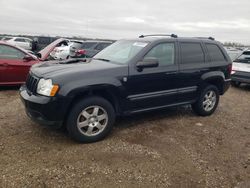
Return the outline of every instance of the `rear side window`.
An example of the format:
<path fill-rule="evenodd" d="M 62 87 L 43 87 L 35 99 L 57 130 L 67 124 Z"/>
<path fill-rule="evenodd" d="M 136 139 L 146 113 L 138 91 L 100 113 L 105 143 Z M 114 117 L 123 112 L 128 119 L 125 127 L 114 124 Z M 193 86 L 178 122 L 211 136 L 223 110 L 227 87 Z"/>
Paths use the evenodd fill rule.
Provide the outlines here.
<path fill-rule="evenodd" d="M 205 62 L 205 58 L 204 53 L 203 51 L 200 43 L 180 43 L 181 51 L 181 55 L 182 59 L 181 63 L 183 64 L 198 63 L 203 63 Z"/>
<path fill-rule="evenodd" d="M 0 59 L 23 59 L 25 55 L 24 53 L 19 50 L 9 46 L 4 45 L 0 45 Z"/>
<path fill-rule="evenodd" d="M 159 65 L 162 66 L 170 65 L 174 64 L 175 59 L 175 47 L 174 43 L 161 43 L 163 44 L 159 44 L 154 47 L 148 52 L 144 58 L 157 58 L 159 61 Z"/>
<path fill-rule="evenodd" d="M 209 56 L 210 54 L 211 61 L 225 61 L 225 58 L 222 52 L 218 46 L 214 44 L 205 44 L 208 50 Z"/>

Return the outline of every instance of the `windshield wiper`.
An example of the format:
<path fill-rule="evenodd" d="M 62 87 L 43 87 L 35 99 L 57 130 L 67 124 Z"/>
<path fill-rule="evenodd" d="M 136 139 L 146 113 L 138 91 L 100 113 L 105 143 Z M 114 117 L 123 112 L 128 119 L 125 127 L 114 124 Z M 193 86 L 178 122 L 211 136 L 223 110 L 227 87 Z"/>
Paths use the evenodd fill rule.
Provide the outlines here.
<path fill-rule="evenodd" d="M 95 60 L 99 60 L 103 61 L 110 62 L 110 60 L 103 58 L 92 58 Z"/>

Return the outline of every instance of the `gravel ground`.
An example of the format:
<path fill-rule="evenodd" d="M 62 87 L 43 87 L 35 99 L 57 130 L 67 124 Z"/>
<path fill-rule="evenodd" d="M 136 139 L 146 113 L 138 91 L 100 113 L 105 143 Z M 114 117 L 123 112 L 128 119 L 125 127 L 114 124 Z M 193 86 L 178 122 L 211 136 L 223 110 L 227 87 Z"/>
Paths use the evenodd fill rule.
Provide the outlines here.
<path fill-rule="evenodd" d="M 176 108 L 128 117 L 118 120 L 112 134 L 103 141 L 92 144 L 79 144 L 71 140 L 65 132 L 40 126 L 30 121 L 26 116 L 16 88 L 1 88 L 0 97 L 0 187 L 105 187 L 109 188 L 114 187 L 196 187 L 250 187 L 250 87 L 244 86 L 240 88 L 232 88 L 222 97 L 218 108 L 215 114 L 209 117 L 198 117 L 187 107 Z"/>

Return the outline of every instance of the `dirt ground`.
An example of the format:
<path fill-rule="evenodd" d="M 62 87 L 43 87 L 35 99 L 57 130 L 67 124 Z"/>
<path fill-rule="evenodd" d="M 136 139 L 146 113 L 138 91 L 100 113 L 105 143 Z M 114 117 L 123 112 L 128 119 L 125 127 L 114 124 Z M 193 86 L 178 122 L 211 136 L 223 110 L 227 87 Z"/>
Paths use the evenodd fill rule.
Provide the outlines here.
<path fill-rule="evenodd" d="M 240 88 L 232 88 L 222 97 L 218 108 L 215 114 L 209 117 L 197 117 L 188 107 L 172 108 L 164 111 L 160 111 L 119 119 L 111 135 L 103 141 L 92 144 L 80 144 L 71 140 L 65 132 L 39 126 L 28 119 L 25 114 L 24 109 L 19 98 L 17 88 L 1 88 L 0 95 L 0 187 L 102 187 L 106 188 L 117 187 L 193 187 L 250 187 L 250 87 L 244 86 Z"/>

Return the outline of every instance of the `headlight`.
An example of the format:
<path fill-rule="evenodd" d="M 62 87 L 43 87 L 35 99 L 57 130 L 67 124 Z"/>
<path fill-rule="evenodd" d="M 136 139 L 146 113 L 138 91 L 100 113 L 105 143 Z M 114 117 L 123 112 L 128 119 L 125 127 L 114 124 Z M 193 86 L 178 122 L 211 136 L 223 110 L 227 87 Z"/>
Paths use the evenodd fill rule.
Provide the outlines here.
<path fill-rule="evenodd" d="M 59 86 L 58 85 L 54 85 L 52 84 L 52 80 L 50 79 L 40 79 L 38 83 L 37 89 L 37 93 L 42 95 L 49 96 L 55 96 L 55 95 L 59 89 Z"/>

